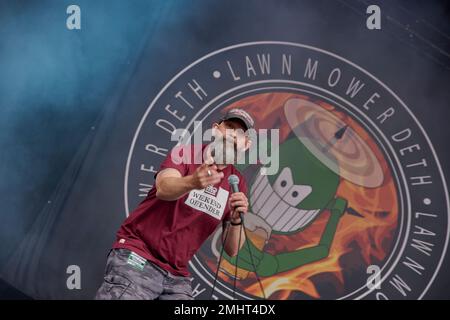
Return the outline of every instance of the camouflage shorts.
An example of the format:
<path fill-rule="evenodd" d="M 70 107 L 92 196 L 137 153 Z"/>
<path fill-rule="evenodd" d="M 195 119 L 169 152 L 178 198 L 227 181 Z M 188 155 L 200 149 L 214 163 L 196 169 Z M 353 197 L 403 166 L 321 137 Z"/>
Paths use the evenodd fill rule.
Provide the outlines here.
<path fill-rule="evenodd" d="M 150 300 L 158 299 L 163 300 L 193 300 L 192 289 L 191 284 L 192 278 L 172 275 L 172 274 L 129 250 L 125 249 L 112 249 L 108 256 L 104 279 L 101 286 L 97 292 L 95 299 L 110 300 L 110 299 L 139 300 L 139 299 Z"/>

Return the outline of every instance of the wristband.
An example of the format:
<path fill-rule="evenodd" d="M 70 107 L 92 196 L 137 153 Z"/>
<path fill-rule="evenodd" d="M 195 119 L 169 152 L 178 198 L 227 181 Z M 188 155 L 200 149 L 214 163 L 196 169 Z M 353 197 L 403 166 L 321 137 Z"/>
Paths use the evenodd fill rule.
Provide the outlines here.
<path fill-rule="evenodd" d="M 238 223 L 233 223 L 230 219 L 230 224 L 234 226 L 238 226 L 243 224 L 242 221 L 242 220 Z"/>

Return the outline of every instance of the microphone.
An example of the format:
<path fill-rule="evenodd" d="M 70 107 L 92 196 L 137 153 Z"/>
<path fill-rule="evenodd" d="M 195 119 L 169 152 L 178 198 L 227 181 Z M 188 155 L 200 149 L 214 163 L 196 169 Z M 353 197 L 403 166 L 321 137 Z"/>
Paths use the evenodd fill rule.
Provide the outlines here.
<path fill-rule="evenodd" d="M 231 187 L 233 193 L 239 192 L 239 188 L 238 185 L 240 181 L 239 177 L 236 175 L 233 174 L 228 177 L 228 182 Z M 244 221 L 242 212 L 239 212 L 242 223 Z"/>

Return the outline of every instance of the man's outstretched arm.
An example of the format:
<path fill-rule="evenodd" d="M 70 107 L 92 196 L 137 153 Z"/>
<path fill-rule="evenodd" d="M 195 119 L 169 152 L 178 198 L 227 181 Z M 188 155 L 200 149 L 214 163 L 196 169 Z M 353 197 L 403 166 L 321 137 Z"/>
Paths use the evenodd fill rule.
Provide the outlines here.
<path fill-rule="evenodd" d="M 218 173 L 216 165 L 201 164 L 192 175 L 182 176 L 178 170 L 173 168 L 168 168 L 163 170 L 157 174 L 155 183 L 156 189 L 156 197 L 162 200 L 171 201 L 179 199 L 180 197 L 194 189 L 202 189 L 209 185 L 213 185 L 219 183 L 223 177 L 223 172 Z M 208 175 L 208 169 L 211 174 L 212 175 Z"/>

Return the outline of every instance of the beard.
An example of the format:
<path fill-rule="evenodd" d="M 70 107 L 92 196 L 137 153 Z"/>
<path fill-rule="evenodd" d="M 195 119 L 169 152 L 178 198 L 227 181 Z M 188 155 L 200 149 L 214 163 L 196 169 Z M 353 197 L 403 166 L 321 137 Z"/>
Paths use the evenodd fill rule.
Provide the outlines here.
<path fill-rule="evenodd" d="M 227 141 L 226 139 L 222 139 L 217 142 L 218 143 L 214 146 L 212 155 L 214 159 L 214 162 L 218 164 L 232 164 L 236 162 L 237 158 L 237 150 L 236 145 L 232 142 Z"/>
<path fill-rule="evenodd" d="M 222 139 L 218 139 L 214 141 L 213 149 L 211 154 L 216 164 L 235 164 L 238 158 L 238 153 L 236 144 L 231 140 L 229 140 L 224 137 Z"/>

